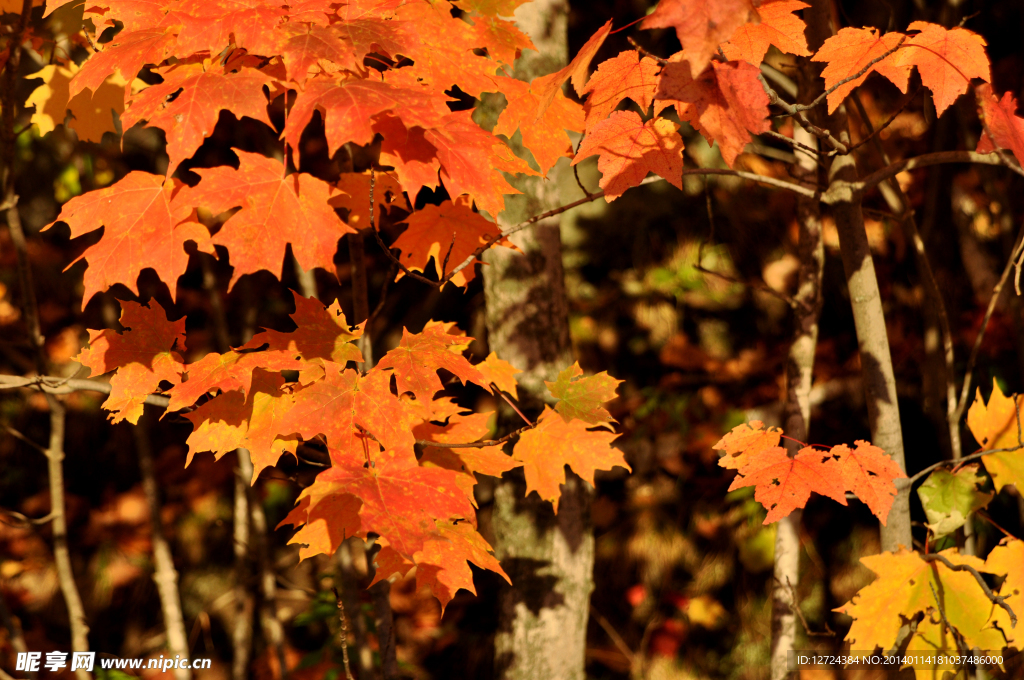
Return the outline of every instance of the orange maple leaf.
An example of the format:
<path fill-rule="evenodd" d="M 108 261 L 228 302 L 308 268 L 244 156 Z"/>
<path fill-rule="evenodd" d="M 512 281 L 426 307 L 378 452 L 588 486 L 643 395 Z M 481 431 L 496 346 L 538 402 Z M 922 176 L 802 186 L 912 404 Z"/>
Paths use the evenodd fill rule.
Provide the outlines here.
<path fill-rule="evenodd" d="M 716 53 L 720 44 L 728 41 L 739 27 L 748 22 L 755 11 L 749 0 L 661 0 L 654 11 L 640 25 L 642 29 L 674 28 L 678 38 L 683 47 L 683 53 L 691 65 L 695 74 L 701 74 Z"/>
<path fill-rule="evenodd" d="M 484 360 L 475 365 L 487 381 L 494 384 L 497 388 L 513 396 L 513 398 L 518 399 L 516 374 L 523 372 L 511 364 L 497 357 L 496 352 L 491 352 Z"/>
<path fill-rule="evenodd" d="M 571 81 L 573 87 L 578 95 L 582 96 L 589 72 L 590 63 L 611 31 L 613 21 L 609 20 L 597 31 L 591 37 L 580 49 L 570 63 L 565 67 L 554 73 L 534 79 L 530 85 L 531 91 L 538 97 L 538 107 L 535 114 L 535 120 L 542 117 L 567 79 Z"/>
<path fill-rule="evenodd" d="M 421 334 L 410 334 L 406 328 L 399 346 L 389 351 L 378 363 L 377 369 L 392 369 L 395 375 L 398 392 L 412 392 L 421 403 L 429 403 L 437 392 L 442 390 L 443 386 L 436 371 L 443 368 L 458 377 L 463 383 L 472 382 L 488 390 L 489 384 L 480 372 L 461 355 L 449 351 L 450 346 L 466 343 L 469 339 L 448 334 L 442 325 L 425 328 Z"/>
<path fill-rule="evenodd" d="M 137 279 L 144 269 L 151 268 L 167 283 L 173 300 L 176 294 L 176 281 L 185 271 L 189 260 L 183 244 L 190 239 L 198 243 L 203 251 L 212 252 L 208 230 L 197 223 L 179 224 L 192 209 L 173 200 L 182 185 L 177 179 L 165 180 L 163 176 L 133 171 L 114 184 L 73 198 L 64 205 L 56 221 L 43 228 L 44 232 L 58 222 L 66 222 L 70 228 L 72 239 L 105 226 L 103 235 L 99 241 L 85 250 L 69 267 L 82 258 L 91 264 L 84 274 L 83 306 L 96 294 L 120 282 L 138 296 Z"/>
<path fill-rule="evenodd" d="M 759 66 L 770 45 L 775 45 L 780 51 L 801 56 L 811 56 L 805 36 L 806 23 L 792 13 L 811 6 L 799 0 L 767 0 L 756 9 L 761 23 L 746 23 L 737 29 L 730 40 L 721 46 L 723 52 L 727 60 L 744 60 L 755 66 Z"/>
<path fill-rule="evenodd" d="M 835 35 L 827 39 L 811 60 L 828 64 L 821 72 L 827 89 L 835 87 L 837 83 L 858 73 L 876 59 L 896 47 L 905 36 L 894 31 L 880 36 L 875 28 L 843 28 Z M 838 87 L 827 96 L 828 110 L 831 114 L 846 98 L 852 90 L 858 86 L 873 72 L 883 75 L 899 88 L 901 92 L 906 92 L 913 65 L 901 62 L 898 50 L 875 63 L 862 75 Z"/>
<path fill-rule="evenodd" d="M 172 175 L 180 162 L 190 157 L 213 132 L 221 111 L 230 111 L 237 119 L 247 116 L 273 127 L 267 113 L 267 101 L 261 89 L 271 81 L 270 77 L 254 69 L 245 69 L 241 72 L 224 74 L 212 70 L 204 71 L 202 64 L 178 64 L 156 72 L 165 79 L 162 83 L 148 87 L 134 97 L 120 119 L 125 131 L 144 119 L 149 127 L 157 127 L 165 131 L 169 160 L 167 175 Z"/>
<path fill-rule="evenodd" d="M 840 472 L 845 488 L 853 492 L 860 500 L 866 504 L 884 526 L 897 491 L 893 480 L 907 477 L 899 465 L 880 448 L 865 441 L 857 440 L 854 450 L 843 444 L 833 447 L 829 453 L 838 458 Z"/>
<path fill-rule="evenodd" d="M 230 351 L 223 354 L 212 352 L 197 361 L 184 366 L 189 380 L 176 385 L 169 391 L 170 397 L 167 412 L 174 412 L 193 405 L 203 396 L 210 392 L 217 390 L 224 392 L 238 390 L 247 396 L 251 388 L 253 371 L 257 367 L 274 371 L 285 370 L 298 370 L 303 367 L 303 362 L 296 359 L 294 351 L 276 350 L 263 352 L 240 352 Z"/>
<path fill-rule="evenodd" d="M 623 99 L 628 98 L 637 103 L 644 114 L 648 111 L 657 91 L 657 76 L 660 71 L 658 63 L 650 57 L 640 58 L 637 50 L 625 50 L 615 57 L 602 62 L 583 90 L 588 95 L 584 108 L 588 128 L 608 117 Z"/>
<path fill-rule="evenodd" d="M 545 175 L 560 158 L 572 155 L 572 143 L 566 131 L 582 132 L 584 128 L 583 112 L 580 105 L 565 97 L 559 89 L 551 104 L 539 118 L 535 115 L 539 106 L 539 97 L 531 91 L 529 85 L 519 80 L 507 78 L 501 80 L 502 91 L 509 104 L 503 109 L 493 130 L 493 134 L 512 138 L 517 129 L 521 132 L 523 145 L 532 153 L 539 167 L 541 175 Z"/>
<path fill-rule="evenodd" d="M 991 80 L 989 59 L 985 51 L 986 42 L 981 36 L 967 29 L 956 27 L 948 29 L 940 25 L 915 20 L 907 29 L 921 32 L 909 38 L 895 55 L 897 62 L 908 69 L 912 66 L 917 66 L 923 85 L 932 91 L 937 115 L 941 115 L 958 97 L 966 92 L 972 78 L 979 78 L 987 82 Z"/>
<path fill-rule="evenodd" d="M 175 36 L 168 27 L 142 29 L 137 31 L 123 31 L 115 36 L 101 51 L 94 54 L 84 62 L 81 69 L 71 81 L 69 89 L 69 99 L 85 89 L 91 89 L 94 93 L 112 72 L 119 71 L 127 82 L 125 94 L 126 103 L 130 95 L 131 83 L 146 64 L 159 64 L 170 55 L 175 41 Z"/>
<path fill-rule="evenodd" d="M 440 602 L 442 612 L 460 588 L 476 594 L 469 562 L 500 575 L 511 585 L 511 581 L 492 553 L 493 549 L 471 523 L 463 522 L 434 521 L 440 537 L 426 541 L 424 549 L 413 556 L 417 566 L 416 578 L 418 587 L 430 589 Z"/>
<path fill-rule="evenodd" d="M 170 322 L 157 300 L 151 300 L 148 306 L 129 301 L 121 301 L 122 313 L 119 321 L 126 330 L 123 334 L 110 329 L 90 331 L 89 347 L 81 351 L 75 359 L 91 370 L 94 376 L 117 370 L 111 381 L 111 391 L 103 406 L 110 414 L 110 419 L 115 423 L 126 420 L 135 425 L 142 414 L 146 397 L 153 392 L 159 391 L 160 383 L 166 381 L 176 385 L 181 382 L 181 375 L 185 368 L 181 354 L 185 349 L 185 318 Z"/>
<path fill-rule="evenodd" d="M 800 450 L 795 457 L 790 457 L 783 447 L 775 447 L 761 452 L 756 456 L 749 457 L 730 486 L 729 491 L 748 486 L 755 486 L 755 497 L 768 511 L 764 524 L 770 524 L 788 515 L 794 510 L 805 506 L 812 492 L 827 496 L 843 505 L 847 505 L 838 462 L 827 452 L 807 447 Z"/>
<path fill-rule="evenodd" d="M 177 205 L 208 208 L 216 215 L 236 207 L 242 208 L 229 218 L 211 241 L 228 249 L 234 270 L 229 286 L 233 287 L 242 275 L 254 273 L 278 262 L 283 269 L 286 248 L 290 243 L 295 258 L 303 269 L 308 270 L 318 267 L 333 271 L 339 237 L 354 231 L 340 219 L 328 202 L 335 190 L 327 183 L 308 174 L 296 173 L 285 176 L 285 168 L 280 161 L 235 149 L 241 161 L 238 169 L 226 166 L 193 170 L 202 178 L 197 186 L 182 190 L 176 197 Z"/>
<path fill-rule="evenodd" d="M 342 173 L 336 186 L 342 193 L 331 198 L 328 202 L 334 207 L 346 209 L 349 213 L 345 220 L 348 225 L 355 229 L 366 229 L 370 227 L 369 218 L 371 177 L 369 172 L 363 173 Z M 401 208 L 408 209 L 408 203 L 404 195 L 402 184 L 388 173 L 377 171 L 373 175 L 374 193 L 374 227 L 379 228 L 383 213 L 396 203 Z"/>
<path fill-rule="evenodd" d="M 374 132 L 382 136 L 380 151 L 380 164 L 394 168 L 394 172 L 405 191 L 414 199 L 423 186 L 436 190 L 438 184 L 438 173 L 440 166 L 436 148 L 426 140 L 424 128 L 418 126 L 406 127 L 401 118 L 391 113 L 384 113 L 376 118 L 373 128 Z"/>
<path fill-rule="evenodd" d="M 621 196 L 627 189 L 640 185 L 650 171 L 656 173 L 678 188 L 682 188 L 683 142 L 676 123 L 664 118 L 652 118 L 645 123 L 634 111 L 618 111 L 592 128 L 582 142 L 572 165 L 576 164 L 589 156 L 598 155 L 598 168 L 602 174 L 600 185 L 605 192 L 605 199 L 610 202 Z"/>
<path fill-rule="evenodd" d="M 766 427 L 762 421 L 755 420 L 748 423 L 738 425 L 720 439 L 712 448 L 716 450 L 722 450 L 726 453 L 719 461 L 720 466 L 729 469 L 739 469 L 745 466 L 750 460 L 766 450 L 779 447 L 783 430 L 777 427 Z"/>
<path fill-rule="evenodd" d="M 984 131 L 978 144 L 977 151 L 981 153 L 989 153 L 998 148 L 1010 149 L 1020 162 L 1024 157 L 1024 120 L 1016 114 L 1019 104 L 1011 92 L 1004 93 L 1002 99 L 997 99 L 990 85 L 986 83 L 978 86 L 975 90 L 984 124 Z"/>
<path fill-rule="evenodd" d="M 446 201 L 440 205 L 427 205 L 411 214 L 404 220 L 409 226 L 391 246 L 402 251 L 399 258 L 409 269 L 424 272 L 433 258 L 433 268 L 439 278 L 459 265 L 478 248 L 500 233 L 500 227 L 463 204 Z M 453 285 L 466 287 L 475 276 L 475 266 L 468 266 L 449 280 Z M 399 272 L 397 278 L 401 278 L 404 272 Z"/>
<path fill-rule="evenodd" d="M 663 69 L 659 83 L 658 100 L 666 100 L 656 104 L 656 111 L 673 104 L 679 116 L 700 131 L 710 145 L 717 142 L 726 163 L 731 167 L 753 135 L 769 131 L 768 110 L 768 98 L 758 78 L 759 68 L 745 62 L 715 63 L 695 79 L 691 77 L 690 64 L 677 60 L 678 55 Z"/>
<path fill-rule="evenodd" d="M 619 435 L 603 430 L 588 430 L 588 424 L 579 420 L 566 421 L 546 405 L 544 411 L 537 420 L 536 427 L 523 432 L 513 450 L 513 458 L 523 463 L 528 492 L 537 491 L 541 498 L 552 502 L 556 513 L 561 492 L 560 486 L 565 483 L 565 465 L 569 465 L 572 470 L 584 480 L 593 485 L 595 472 L 599 470 L 609 470 L 616 466 L 630 469 L 621 452 L 610 444 Z"/>
<path fill-rule="evenodd" d="M 316 299 L 306 298 L 293 291 L 296 310 L 290 316 L 297 326 L 295 331 L 286 333 L 275 330 L 265 330 L 255 335 L 244 347 L 255 349 L 267 344 L 267 349 L 285 351 L 298 355 L 307 361 L 319 360 L 336 362 L 343 365 L 350 361 L 363 363 L 362 353 L 353 343 L 362 336 L 362 327 L 357 327 L 354 331 L 350 328 L 338 301 L 327 307 Z"/>

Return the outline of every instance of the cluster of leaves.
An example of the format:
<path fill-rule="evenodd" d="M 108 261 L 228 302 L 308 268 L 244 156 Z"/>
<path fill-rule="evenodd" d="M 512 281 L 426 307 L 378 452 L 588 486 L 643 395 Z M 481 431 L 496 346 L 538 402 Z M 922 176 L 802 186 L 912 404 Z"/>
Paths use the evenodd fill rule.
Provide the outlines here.
<path fill-rule="evenodd" d="M 999 594 L 1015 614 L 1024 606 L 1024 542 L 1009 536 L 983 560 L 959 553 L 954 547 L 939 553 L 945 561 L 930 560 L 908 550 L 865 557 L 861 561 L 879 577 L 836 611 L 853 617 L 854 622 L 846 638 L 854 649 L 894 649 L 902 620 L 915 622 L 914 634 L 904 641 L 907 654 L 959 654 L 965 649 L 998 650 L 1018 643 L 1019 634 L 1008 610 L 996 606 L 967 569 L 956 569 L 962 565 L 1003 579 Z M 723 452 L 718 465 L 738 472 L 729 490 L 755 485 L 755 497 L 768 511 L 764 524 L 771 523 L 806 505 L 812 491 L 847 505 L 846 492 L 856 494 L 884 524 L 896 493 L 895 480 L 907 477 L 880 448 L 859 440 L 853 449 L 840 444 L 827 451 L 804 445 L 793 457 L 780 445 L 783 430 L 754 421 L 736 426 L 713 447 Z M 987 404 L 979 393 L 967 416 L 968 426 L 982 446 L 980 457 L 998 492 L 1008 485 L 1024 486 L 1020 405 L 995 383 Z M 929 532 L 938 538 L 952 533 L 964 525 L 970 514 L 984 508 L 995 495 L 981 490 L 987 481 L 976 465 L 962 465 L 952 471 L 937 468 L 917 490 L 929 520 Z M 920 677 L 930 677 L 938 665 L 915 664 Z"/>
<path fill-rule="evenodd" d="M 417 584 L 432 591 L 444 607 L 460 587 L 475 592 L 467 561 L 505 576 L 486 541 L 477 533 L 473 490 L 479 474 L 498 476 L 516 467 L 524 467 L 528 492 L 534 491 L 557 507 L 567 465 L 591 484 L 596 470 L 627 465 L 620 451 L 612 447 L 611 417 L 601 404 L 614 398 L 618 382 L 604 373 L 584 378 L 577 363 L 565 370 L 548 386 L 557 404 L 520 432 L 510 458 L 502 449 L 503 441 L 478 441 L 490 432 L 491 413 L 471 413 L 440 393 L 445 388 L 437 372 L 442 369 L 466 383 L 516 396 L 515 368 L 493 355 L 474 365 L 462 355 L 472 339 L 455 332 L 452 324 L 430 323 L 420 334 L 406 332 L 401 342 L 366 373 L 347 366 L 364 362 L 356 343 L 362 328 L 350 328 L 337 302 L 329 307 L 296 294 L 295 332 L 264 330 L 243 346 L 226 353 L 211 353 L 189 365 L 182 362 L 184 319 L 169 322 L 159 303 L 122 302 L 124 332 L 92 331 L 90 345 L 76 359 L 96 373 L 113 372 L 111 397 L 104 403 L 114 421 L 138 422 L 146 396 L 165 387 L 169 400 L 167 412 L 182 412 L 195 428 L 187 441 L 189 462 L 196 452 L 211 451 L 218 457 L 242 447 L 250 451 L 255 476 L 306 441 L 325 443 L 332 465 L 301 493 L 298 505 L 282 523 L 300 527 L 291 542 L 305 545 L 299 555 L 333 554 L 345 538 L 376 536 L 379 545 L 377 580 L 406 575 L 415 565 Z"/>

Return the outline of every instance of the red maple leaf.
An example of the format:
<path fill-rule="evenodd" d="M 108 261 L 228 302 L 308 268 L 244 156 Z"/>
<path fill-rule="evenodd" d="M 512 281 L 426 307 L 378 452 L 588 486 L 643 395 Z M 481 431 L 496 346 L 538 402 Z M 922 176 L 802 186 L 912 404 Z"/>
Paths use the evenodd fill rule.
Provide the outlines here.
<path fill-rule="evenodd" d="M 378 116 L 375 121 L 373 130 L 382 136 L 380 151 L 380 164 L 394 168 L 394 172 L 405 191 L 414 199 L 423 186 L 433 189 L 437 189 L 440 164 L 437 155 L 437 149 L 425 139 L 425 129 L 418 126 L 406 127 L 399 116 L 386 113 Z"/>
<path fill-rule="evenodd" d="M 730 40 L 721 46 L 727 60 L 744 60 L 755 66 L 759 66 L 770 45 L 774 45 L 782 52 L 804 56 L 810 56 L 805 34 L 806 24 L 792 13 L 811 6 L 799 0 L 767 0 L 756 9 L 761 23 L 746 23 L 737 29 Z"/>
<path fill-rule="evenodd" d="M 349 212 L 345 222 L 354 229 L 366 229 L 370 227 L 369 218 L 370 189 L 371 179 L 370 172 L 363 173 L 341 173 L 339 180 L 335 186 L 342 192 L 331 198 L 329 202 L 334 207 L 345 209 Z M 398 202 L 400 207 L 408 208 L 403 192 L 403 186 L 387 172 L 375 172 L 373 176 L 374 190 L 374 227 L 379 228 L 382 215 L 392 205 Z"/>
<path fill-rule="evenodd" d="M 598 168 L 602 174 L 600 185 L 605 193 L 605 199 L 610 202 L 632 187 L 638 186 L 646 177 L 649 172 L 655 172 L 675 186 L 682 188 L 683 142 L 678 132 L 678 125 L 665 118 L 652 118 L 645 123 L 634 111 L 618 111 L 589 130 L 572 162 L 573 166 L 589 156 L 598 155 Z"/>
<path fill-rule="evenodd" d="M 228 248 L 234 270 L 229 287 L 233 287 L 242 275 L 254 273 L 277 263 L 284 267 L 286 245 L 291 244 L 293 254 L 303 269 L 308 270 L 318 267 L 333 271 L 339 237 L 354 231 L 343 222 L 328 203 L 333 191 L 331 185 L 308 174 L 300 173 L 285 176 L 285 168 L 280 161 L 235 149 L 241 163 L 237 170 L 228 166 L 194 170 L 202 179 L 197 186 L 182 190 L 176 197 L 176 205 L 207 208 L 217 215 L 236 207 L 242 208 L 229 218 L 211 241 Z"/>
<path fill-rule="evenodd" d="M 130 301 L 121 301 L 122 312 L 120 322 L 126 330 L 122 334 L 110 329 L 90 331 L 89 347 L 81 351 L 75 360 L 89 368 L 94 376 L 117 370 L 111 380 L 111 392 L 102 407 L 111 412 L 110 419 L 115 423 L 126 420 L 135 425 L 142 414 L 145 400 L 148 395 L 158 391 L 162 381 L 177 385 L 185 368 L 181 355 L 185 350 L 185 318 L 169 322 L 164 310 L 155 299 L 147 306 Z"/>
<path fill-rule="evenodd" d="M 513 450 L 513 458 L 523 463 L 528 492 L 537 491 L 541 498 L 552 502 L 556 513 L 561 492 L 560 487 L 565 481 L 564 466 L 568 465 L 581 478 L 593 485 L 595 470 L 610 470 L 614 465 L 630 469 L 620 450 L 611 447 L 611 443 L 618 435 L 602 430 L 588 430 L 585 422 L 578 420 L 567 421 L 548 407 L 544 411 L 537 421 L 536 427 L 523 432 Z"/>
<path fill-rule="evenodd" d="M 213 131 L 221 111 L 229 111 L 239 118 L 247 116 L 273 127 L 267 113 L 267 101 L 262 88 L 272 80 L 266 75 L 253 69 L 246 69 L 238 73 L 218 73 L 214 71 L 205 71 L 202 64 L 178 64 L 156 72 L 165 79 L 162 83 L 150 86 L 134 97 L 120 118 L 125 131 L 144 119 L 148 126 L 162 128 L 166 135 L 169 160 L 167 175 L 172 175 L 181 161 L 190 157 Z"/>
<path fill-rule="evenodd" d="M 831 453 L 807 447 L 800 450 L 795 457 L 790 457 L 783 447 L 775 447 L 761 451 L 757 456 L 749 457 L 730 486 L 729 491 L 749 486 L 755 486 L 755 497 L 768 511 L 764 524 L 772 523 L 788 515 L 795 509 L 804 507 L 813 492 L 828 496 L 843 505 L 847 505 L 840 466 Z"/>
<path fill-rule="evenodd" d="M 183 245 L 188 240 L 197 241 L 202 249 L 211 252 L 208 231 L 200 225 L 190 223 L 178 226 L 191 209 L 174 202 L 173 198 L 181 186 L 180 182 L 139 171 L 133 171 L 114 184 L 73 198 L 64 205 L 58 219 L 43 229 L 48 229 L 58 222 L 66 222 L 70 228 L 72 239 L 104 226 L 103 236 L 97 243 L 87 248 L 70 266 L 82 258 L 90 264 L 84 275 L 83 307 L 93 296 L 117 283 L 123 284 L 138 296 L 136 282 L 143 269 L 151 268 L 167 283 L 173 300 L 176 293 L 176 283 L 187 267 L 188 258 Z"/>
<path fill-rule="evenodd" d="M 262 352 L 238 352 L 232 351 L 221 354 L 212 352 L 185 367 L 188 379 L 170 390 L 170 401 L 166 412 L 174 412 L 195 404 L 201 397 L 213 391 L 225 392 L 239 390 L 247 397 L 251 387 L 253 370 L 259 368 L 272 371 L 289 370 L 297 370 L 303 367 L 303 363 L 295 358 L 295 352 L 283 350 L 274 350 Z"/>
<path fill-rule="evenodd" d="M 315 74 L 324 71 L 320 66 L 322 61 L 331 62 L 333 70 L 342 69 L 358 71 L 362 59 L 358 59 L 351 43 L 342 39 L 328 27 L 289 22 L 280 27 L 277 33 L 276 53 L 281 55 L 289 81 L 304 82 L 315 66 Z"/>
<path fill-rule="evenodd" d="M 999 148 L 1010 149 L 1020 162 L 1024 157 L 1024 120 L 1017 115 L 1018 102 L 1011 92 L 1004 93 L 1002 99 L 997 99 L 990 85 L 982 84 L 975 89 L 984 123 L 985 130 L 976 150 L 981 153 L 987 153 Z"/>
<path fill-rule="evenodd" d="M 588 95 L 584 108 L 588 128 L 608 117 L 623 99 L 628 98 L 636 102 L 644 113 L 648 111 L 658 89 L 658 74 L 661 70 L 656 61 L 648 56 L 641 59 L 637 50 L 625 50 L 615 57 L 601 63 L 584 89 Z"/>
<path fill-rule="evenodd" d="M 678 38 L 683 47 L 683 53 L 691 65 L 695 74 L 700 74 L 717 52 L 719 45 L 729 40 L 737 29 L 753 16 L 753 8 L 749 0 L 661 0 L 653 13 L 646 17 L 640 25 L 641 29 L 674 28 Z"/>
<path fill-rule="evenodd" d="M 399 259 L 413 271 L 424 271 L 432 258 L 434 270 L 439 278 L 469 257 L 479 247 L 501 233 L 499 227 L 471 209 L 465 204 L 446 201 L 440 205 L 427 205 L 413 212 L 404 220 L 409 226 L 391 246 L 402 251 Z M 453 285 L 465 287 L 475 276 L 475 267 L 469 266 L 449 280 Z"/>
<path fill-rule="evenodd" d="M 671 104 L 675 105 L 678 115 L 700 131 L 709 144 L 718 143 L 724 160 L 731 167 L 753 135 L 769 131 L 768 110 L 768 98 L 758 78 L 759 68 L 745 62 L 715 63 L 696 79 L 692 78 L 688 62 L 674 60 L 663 69 L 659 85 L 658 98 L 667 100 L 656 105 L 656 111 Z"/>
<path fill-rule="evenodd" d="M 782 430 L 777 427 L 766 427 L 762 421 L 754 420 L 748 424 L 744 423 L 735 427 L 718 441 L 712 448 L 716 450 L 721 450 L 726 453 L 719 461 L 720 466 L 729 469 L 739 469 L 745 466 L 751 458 L 755 457 L 765 450 L 778 448 L 781 440 Z"/>

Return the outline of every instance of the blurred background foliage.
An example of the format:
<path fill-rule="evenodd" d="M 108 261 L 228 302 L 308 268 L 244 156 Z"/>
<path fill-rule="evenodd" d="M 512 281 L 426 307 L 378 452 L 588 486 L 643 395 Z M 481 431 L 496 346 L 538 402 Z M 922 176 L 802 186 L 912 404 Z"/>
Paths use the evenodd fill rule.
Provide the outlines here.
<path fill-rule="evenodd" d="M 682 192 L 662 182 L 634 189 L 610 205 L 600 201 L 569 212 L 561 224 L 574 349 L 583 367 L 625 380 L 613 409 L 633 474 L 605 474 L 592 508 L 598 553 L 588 647 L 588 673 L 595 678 L 758 680 L 767 677 L 774 533 L 750 488 L 727 494 L 733 473 L 720 469 L 712 446 L 725 430 L 752 417 L 777 421 L 792 317 L 784 296 L 793 292 L 798 265 L 794 197 L 731 178 L 687 178 Z M 165 642 L 152 570 L 150 528 L 130 426 L 107 426 L 98 394 L 68 395 L 67 481 L 71 551 L 96 651 L 127 657 L 160 654 Z M 47 125 L 41 110 L 18 139 L 17 190 L 30 244 L 48 356 L 61 376 L 80 372 L 74 358 L 92 328 L 117 327 L 118 299 L 132 297 L 123 287 L 98 296 L 81 310 L 81 262 L 63 271 L 101 232 L 70 241 L 65 225 L 40 233 L 69 198 L 112 183 L 132 170 L 164 171 L 162 132 L 136 127 L 121 134 L 109 110 Z M 233 461 L 201 454 L 185 469 L 186 420 L 150 416 L 164 522 L 173 546 L 192 655 L 215 659 L 207 678 L 229 677 L 235 572 L 231 533 Z M 1024 213 L 1022 178 L 990 167 L 940 166 L 898 177 L 913 204 L 952 322 L 960 372 Z M 869 236 L 884 299 L 911 473 L 948 455 L 944 405 L 945 380 L 933 309 L 929 309 L 905 234 L 878 194 L 867 199 Z M 492 676 L 497 576 L 477 571 L 478 597 L 462 591 L 442 618 L 436 600 L 416 593 L 412 579 L 392 588 L 402 673 L 411 678 L 487 678 Z M 857 501 L 847 509 L 815 497 L 802 517 L 803 573 L 797 591 L 805 625 L 815 636 L 801 629 L 798 647 L 839 648 L 850 619 L 831 613 L 873 578 L 857 559 L 879 551 L 876 521 Z M 287 529 L 271 532 L 272 559 L 292 678 L 335 678 L 341 672 L 333 578 L 342 568 L 368 582 L 361 551 L 300 562 Z M 834 225 L 826 215 L 825 299 L 816 367 L 811 441 L 827 445 L 869 438 L 853 326 Z M 995 89 L 1022 96 L 1024 7 L 1019 1 L 846 0 L 837 6 L 844 25 L 903 28 L 916 19 L 966 25 L 989 41 Z M 48 530 L 0 516 L 0 591 L 32 649 L 68 649 L 67 617 L 53 566 Z M 391 266 L 375 245 L 368 244 L 371 307 L 383 305 L 371 331 L 377 356 L 398 343 L 403 326 L 419 330 L 428 319 L 454 321 L 476 340 L 470 351 L 481 359 L 487 351 L 480 276 L 466 289 L 432 290 L 406 278 L 385 288 Z M 881 136 L 894 158 L 943 149 L 974 148 L 979 132 L 969 96 L 936 121 L 931 103 L 919 95 Z M 282 282 L 266 272 L 244 278 L 224 300 L 233 345 L 258 326 L 287 330 L 298 274 L 289 266 Z M 981 353 L 976 382 L 986 394 L 994 377 L 1008 394 L 1024 387 L 1024 321 L 1020 299 L 1009 293 L 1000 300 Z M 45 458 L 27 444 L 3 433 L 0 438 L 0 507 L 34 518 L 49 512 Z M 213 318 L 201 254 L 194 253 L 173 307 L 167 287 L 149 272 L 141 281 L 141 299 L 155 298 L 177 318 L 186 314 L 190 362 L 215 349 Z M 19 306 L 14 253 L 7 230 L 0 230 L 0 372 L 22 375 L 34 369 Z M 188 184 L 199 179 L 190 169 L 234 162 L 230 147 L 282 157 L 281 142 L 262 124 L 223 113 L 214 133 L 177 174 Z M 283 518 L 317 469 L 286 458 L 255 484 L 271 527 Z M 576 49 L 610 16 L 621 26 L 649 12 L 649 0 L 594 0 L 572 5 L 571 41 Z M 314 124 L 304 139 L 301 169 L 328 180 L 369 166 L 374 148 L 327 154 L 322 131 Z M 0 422 L 41 443 L 48 430 L 42 396 L 0 391 Z M 977 527 L 982 551 L 1008 533 L 1024 536 L 1020 494 L 1003 492 Z M 340 247 L 336 272 L 315 271 L 319 297 L 352 313 L 351 269 L 346 248 Z M 788 177 L 793 152 L 769 140 L 748 147 L 738 164 L 765 175 Z M 609 37 L 594 63 L 628 49 L 628 35 L 666 57 L 678 49 L 672 32 L 629 30 Z M 885 80 L 873 76 L 859 92 L 875 126 L 896 111 L 902 96 Z M 61 9 L 45 21 L 36 7 L 36 23 L 58 37 L 56 48 L 82 59 L 74 9 Z M 363 590 L 352 612 L 353 655 L 373 656 L 376 649 L 370 598 Z M 685 125 L 687 164 L 722 165 L 718 152 Z M 277 661 L 258 636 L 252 676 L 277 677 Z M 404 212 L 394 207 L 382 221 L 385 239 L 396 238 Z M 220 291 L 227 287 L 230 263 L 207 258 Z M 47 66 L 50 46 L 23 62 L 25 76 Z M 599 177 L 594 163 L 583 163 L 579 179 L 593 191 Z M 12 653 L 8 632 L 0 628 L 0 663 L 8 668 Z M 867 145 L 857 159 L 862 171 L 882 165 Z M 489 501 L 487 483 L 481 485 L 481 527 L 487 535 Z M 40 80 L 20 79 L 17 100 L 25 102 Z M 769 60 L 785 73 L 790 58 L 776 53 Z M 581 197 L 577 185 L 564 187 L 565 202 Z M 444 198 L 424 190 L 417 206 Z M 19 129 L 33 117 L 30 107 L 19 113 Z M 283 115 L 279 101 L 271 116 L 280 129 Z M 925 519 L 915 497 L 914 520 Z M 854 138 L 865 136 L 854 116 Z"/>

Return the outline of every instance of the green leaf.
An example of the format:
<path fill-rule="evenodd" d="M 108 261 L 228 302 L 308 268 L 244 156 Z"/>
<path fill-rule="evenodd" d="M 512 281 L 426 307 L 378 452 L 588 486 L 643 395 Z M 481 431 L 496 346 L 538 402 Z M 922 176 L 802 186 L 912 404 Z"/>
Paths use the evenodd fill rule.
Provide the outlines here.
<path fill-rule="evenodd" d="M 593 425 L 603 425 L 614 421 L 609 413 L 601 404 L 616 398 L 616 388 L 622 381 L 611 377 L 605 372 L 582 378 L 583 372 L 577 362 L 559 373 L 555 382 L 544 381 L 551 394 L 559 401 L 554 408 L 567 422 L 573 419 L 578 419 Z"/>
<path fill-rule="evenodd" d="M 964 525 L 969 514 L 988 505 L 995 494 L 980 491 L 980 487 L 986 479 L 975 463 L 963 467 L 954 474 L 944 470 L 938 470 L 932 473 L 917 491 L 928 518 L 928 524 L 936 538 L 947 535 Z"/>

